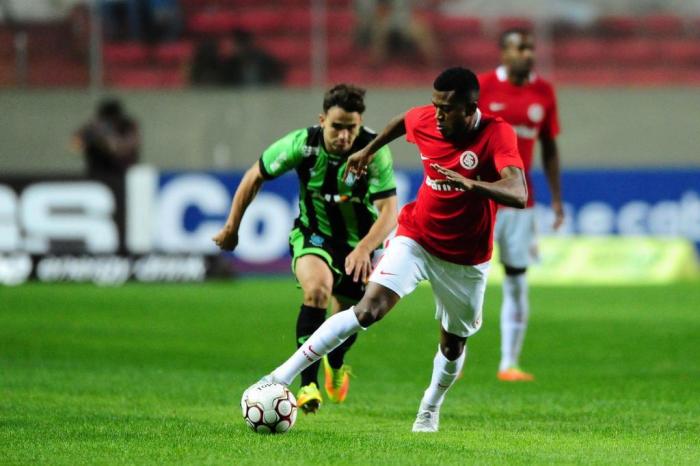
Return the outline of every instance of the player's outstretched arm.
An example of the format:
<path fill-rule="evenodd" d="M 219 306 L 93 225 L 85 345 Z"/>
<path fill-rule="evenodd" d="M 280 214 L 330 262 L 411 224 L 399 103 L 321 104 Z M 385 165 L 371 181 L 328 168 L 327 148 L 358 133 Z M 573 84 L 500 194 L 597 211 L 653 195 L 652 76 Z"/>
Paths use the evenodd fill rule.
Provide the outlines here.
<path fill-rule="evenodd" d="M 232 203 L 228 218 L 224 226 L 212 239 L 222 250 L 233 251 L 237 245 L 238 241 L 238 232 L 243 215 L 245 211 L 256 195 L 264 181 L 264 180 L 257 161 L 251 168 L 247 170 L 233 197 Z"/>
<path fill-rule="evenodd" d="M 393 118 L 387 125 L 382 132 L 365 147 L 351 155 L 348 159 L 345 171 L 342 178 L 347 180 L 349 175 L 358 177 L 365 173 L 367 167 L 372 160 L 375 153 L 385 145 L 391 142 L 406 133 L 405 122 L 405 112 Z"/>
<path fill-rule="evenodd" d="M 501 180 L 493 182 L 486 182 L 469 179 L 454 171 L 445 168 L 434 163 L 430 166 L 441 174 L 445 176 L 445 180 L 435 180 L 439 184 L 445 184 L 469 191 L 474 191 L 503 205 L 518 208 L 525 208 L 528 196 L 526 184 L 523 172 L 520 168 L 513 166 L 507 166 L 500 171 Z"/>
<path fill-rule="evenodd" d="M 543 138 L 540 139 L 542 151 L 542 158 L 543 166 L 551 194 L 551 206 L 555 215 L 553 229 L 556 230 L 562 225 L 564 218 L 564 211 L 561 197 L 560 176 L 560 167 L 558 146 L 554 138 Z"/>
<path fill-rule="evenodd" d="M 382 199 L 375 200 L 374 204 L 379 212 L 378 217 L 368 232 L 358 243 L 351 253 L 346 257 L 345 264 L 345 271 L 348 276 L 352 275 L 353 281 L 361 280 L 366 283 L 372 270 L 371 257 L 372 251 L 380 245 L 397 224 L 397 198 L 395 195 Z"/>

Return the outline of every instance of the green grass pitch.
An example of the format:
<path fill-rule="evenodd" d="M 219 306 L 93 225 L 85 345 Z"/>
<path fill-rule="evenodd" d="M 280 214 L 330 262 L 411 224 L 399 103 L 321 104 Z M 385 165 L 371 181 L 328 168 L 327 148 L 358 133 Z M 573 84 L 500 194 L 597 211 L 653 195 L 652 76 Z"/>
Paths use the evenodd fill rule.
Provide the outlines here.
<path fill-rule="evenodd" d="M 121 288 L 103 288 L 86 285 L 31 285 L 0 289 L 0 464 L 402 464 L 700 464 L 700 283 L 659 287 L 597 288 L 532 288 L 532 320 L 522 363 L 538 377 L 532 384 L 506 384 L 495 380 L 499 349 L 498 312 L 500 288 L 488 288 L 483 329 L 470 340 L 465 376 L 449 392 L 443 409 L 439 434 L 411 434 L 410 429 L 420 397 L 428 382 L 438 335 L 429 288 L 421 288 L 405 299 L 383 321 L 361 335 L 347 359 L 356 373 L 345 405 L 326 404 L 316 416 L 300 416 L 294 429 L 286 435 L 267 436 L 252 434 L 241 419 L 239 402 L 242 391 L 293 352 L 295 321 L 301 295 L 290 278 L 179 285 L 130 284 Z"/>

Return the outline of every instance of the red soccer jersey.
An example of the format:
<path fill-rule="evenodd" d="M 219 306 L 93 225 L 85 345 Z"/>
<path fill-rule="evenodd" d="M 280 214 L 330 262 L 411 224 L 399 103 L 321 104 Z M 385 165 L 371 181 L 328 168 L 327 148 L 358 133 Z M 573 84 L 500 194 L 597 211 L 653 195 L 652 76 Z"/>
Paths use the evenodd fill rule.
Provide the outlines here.
<path fill-rule="evenodd" d="M 400 213 L 397 234 L 410 237 L 432 254 L 449 262 L 466 265 L 476 265 L 487 261 L 491 258 L 496 205 L 494 201 L 475 193 L 438 185 L 434 182 L 445 178 L 429 165 L 435 163 L 459 173 L 468 178 L 492 182 L 500 179 L 500 171 L 507 166 L 524 167 L 518 153 L 516 137 L 512 127 L 500 118 L 479 112 L 477 125 L 459 142 L 446 140 L 438 130 L 434 106 L 428 105 L 409 110 L 405 116 L 406 139 L 418 147 L 423 164 L 425 177 L 414 202 L 407 204 Z"/>
<path fill-rule="evenodd" d="M 512 125 L 516 131 L 519 151 L 524 163 L 529 195 L 527 207 L 534 206 L 534 198 L 530 174 L 530 170 L 532 165 L 535 142 L 541 136 L 552 138 L 556 137 L 560 132 L 555 94 L 552 85 L 533 73 L 529 81 L 520 87 L 508 82 L 506 68 L 500 67 L 493 71 L 479 76 L 480 88 L 479 108 L 483 111 L 499 116 Z"/>

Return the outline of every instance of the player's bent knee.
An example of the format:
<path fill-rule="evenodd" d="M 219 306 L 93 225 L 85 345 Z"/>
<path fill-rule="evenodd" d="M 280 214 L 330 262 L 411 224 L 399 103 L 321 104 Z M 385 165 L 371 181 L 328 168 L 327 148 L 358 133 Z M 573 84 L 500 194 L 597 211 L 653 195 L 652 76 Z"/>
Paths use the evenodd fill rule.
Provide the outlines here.
<path fill-rule="evenodd" d="M 379 296 L 373 297 L 369 297 L 365 296 L 355 307 L 355 313 L 360 324 L 365 328 L 382 319 L 388 311 L 388 307 L 386 301 Z"/>
<path fill-rule="evenodd" d="M 304 290 L 304 304 L 315 307 L 322 308 L 326 308 L 330 299 L 332 289 L 329 285 L 322 283 L 316 283 Z"/>
<path fill-rule="evenodd" d="M 355 305 L 354 311 L 359 322 L 362 327 L 367 328 L 378 320 L 377 315 L 369 308 L 358 305 Z"/>
<path fill-rule="evenodd" d="M 459 343 L 457 344 L 452 344 L 441 347 L 441 351 L 445 357 L 447 359 L 451 361 L 458 359 L 464 350 L 464 343 Z"/>

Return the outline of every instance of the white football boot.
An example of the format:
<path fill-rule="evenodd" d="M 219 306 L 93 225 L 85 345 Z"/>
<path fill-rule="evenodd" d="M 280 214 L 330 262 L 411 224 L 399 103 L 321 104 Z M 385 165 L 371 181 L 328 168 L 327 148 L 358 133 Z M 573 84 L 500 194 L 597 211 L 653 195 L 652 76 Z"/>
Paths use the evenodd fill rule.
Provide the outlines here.
<path fill-rule="evenodd" d="M 419 409 L 417 416 L 412 428 L 412 432 L 437 432 L 439 429 L 439 410 L 435 411 L 431 411 L 426 409 Z"/>

